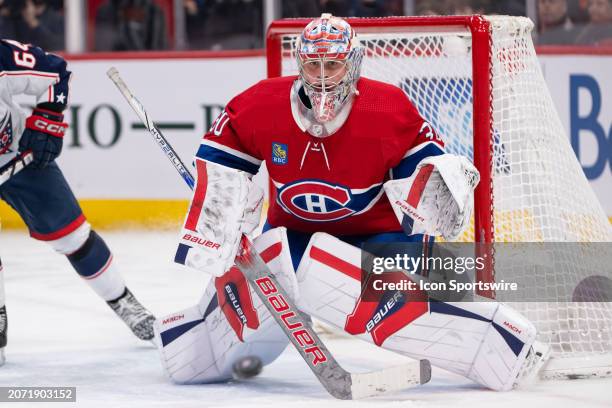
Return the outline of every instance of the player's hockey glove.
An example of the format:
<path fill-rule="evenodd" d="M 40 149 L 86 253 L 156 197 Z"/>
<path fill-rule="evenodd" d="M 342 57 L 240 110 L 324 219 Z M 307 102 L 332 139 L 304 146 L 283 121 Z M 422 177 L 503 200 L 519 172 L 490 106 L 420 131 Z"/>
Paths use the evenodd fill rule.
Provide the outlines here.
<path fill-rule="evenodd" d="M 63 114 L 48 110 L 35 108 L 31 116 L 26 119 L 25 129 L 21 137 L 19 144 L 19 149 L 21 152 L 32 151 L 33 155 L 33 161 L 31 166 L 35 168 L 43 168 L 58 157 L 61 152 L 63 143 L 63 137 L 68 124 L 63 121 Z"/>
<path fill-rule="evenodd" d="M 450 154 L 424 158 L 417 166 L 415 171 L 410 177 L 386 182 L 384 188 L 396 215 L 406 233 L 410 235 L 421 233 L 436 236 L 441 236 L 449 241 L 458 237 L 469 223 L 473 207 L 473 192 L 479 181 L 479 172 L 467 158 Z"/>

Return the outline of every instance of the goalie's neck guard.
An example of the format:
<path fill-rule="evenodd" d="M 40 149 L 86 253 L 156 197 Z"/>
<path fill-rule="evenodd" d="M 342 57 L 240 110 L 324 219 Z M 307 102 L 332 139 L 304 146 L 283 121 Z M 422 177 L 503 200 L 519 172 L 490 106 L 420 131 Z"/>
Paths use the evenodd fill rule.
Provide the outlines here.
<path fill-rule="evenodd" d="M 311 135 L 320 138 L 324 138 L 330 136 L 339 130 L 346 121 L 348 117 L 352 107 L 356 93 L 351 93 L 346 101 L 332 120 L 320 124 L 315 118 L 310 102 L 304 91 L 303 85 L 301 79 L 296 79 L 291 89 L 290 97 L 292 114 L 297 125 L 303 132 L 307 132 Z"/>

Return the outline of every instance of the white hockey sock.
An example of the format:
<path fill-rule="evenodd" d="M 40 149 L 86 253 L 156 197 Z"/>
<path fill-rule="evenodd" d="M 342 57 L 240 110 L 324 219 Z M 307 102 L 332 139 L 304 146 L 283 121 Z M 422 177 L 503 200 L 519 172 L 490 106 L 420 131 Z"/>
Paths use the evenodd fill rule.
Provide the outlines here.
<path fill-rule="evenodd" d="M 56 240 L 47 242 L 58 252 L 65 255 L 75 270 L 92 288 L 96 293 L 106 301 L 115 300 L 125 292 L 125 284 L 114 262 L 112 253 L 102 238 L 92 229 L 88 223 L 84 224 L 69 234 Z"/>
<path fill-rule="evenodd" d="M 105 266 L 97 273 L 89 277 L 82 277 L 95 292 L 106 301 L 115 300 L 123 294 L 126 288 L 125 283 L 114 262 L 112 254 Z"/>

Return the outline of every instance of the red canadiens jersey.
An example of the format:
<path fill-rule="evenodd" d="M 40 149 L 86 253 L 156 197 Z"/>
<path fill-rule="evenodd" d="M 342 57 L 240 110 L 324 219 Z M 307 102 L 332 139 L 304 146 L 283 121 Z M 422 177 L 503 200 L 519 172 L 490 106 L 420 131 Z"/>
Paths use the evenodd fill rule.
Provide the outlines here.
<path fill-rule="evenodd" d="M 218 118 L 205 136 L 197 154 L 198 158 L 255 174 L 264 160 L 269 173 L 270 196 L 267 222 L 274 227 L 282 226 L 302 232 L 324 232 L 334 235 L 350 235 L 402 231 L 384 192 L 383 184 L 386 180 L 408 177 L 421 160 L 428 156 L 443 154 L 443 143 L 429 124 L 420 115 L 404 93 L 395 86 L 364 78 L 360 79 L 357 87 L 359 94 L 355 99 L 349 116 L 337 132 L 325 138 L 317 138 L 301 130 L 293 117 L 290 99 L 290 92 L 296 77 L 284 77 L 261 81 L 233 99 Z"/>

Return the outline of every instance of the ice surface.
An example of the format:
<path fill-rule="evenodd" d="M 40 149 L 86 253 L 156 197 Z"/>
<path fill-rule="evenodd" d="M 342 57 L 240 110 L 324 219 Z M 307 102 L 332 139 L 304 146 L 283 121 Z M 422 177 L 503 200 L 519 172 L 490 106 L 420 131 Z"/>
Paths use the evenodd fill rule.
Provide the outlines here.
<path fill-rule="evenodd" d="M 0 368 L 0 386 L 77 386 L 77 403 L 35 403 L 34 407 L 183 407 L 356 407 L 488 407 L 612 407 L 612 379 L 546 382 L 533 385 L 528 389 L 503 393 L 487 391 L 466 380 L 435 368 L 432 382 L 417 389 L 361 401 L 346 402 L 335 400 L 325 392 L 294 350 L 290 348 L 257 378 L 245 381 L 211 385 L 179 386 L 169 383 L 162 372 L 155 347 L 137 340 L 113 313 L 73 271 L 65 258 L 55 254 L 47 245 L 29 238 L 26 232 L 0 232 L 0 253 L 4 264 L 9 320 L 9 340 L 6 365 Z M 200 273 L 171 264 L 176 233 L 153 231 L 102 232 L 111 248 L 129 286 L 136 296 L 159 317 L 195 304 L 207 279 Z M 326 342 L 342 364 L 349 368 L 362 371 L 400 363 L 404 358 L 357 341 L 336 339 Z M 24 408 L 28 403 L 10 404 Z"/>

